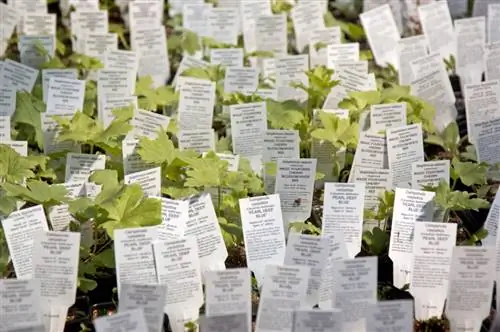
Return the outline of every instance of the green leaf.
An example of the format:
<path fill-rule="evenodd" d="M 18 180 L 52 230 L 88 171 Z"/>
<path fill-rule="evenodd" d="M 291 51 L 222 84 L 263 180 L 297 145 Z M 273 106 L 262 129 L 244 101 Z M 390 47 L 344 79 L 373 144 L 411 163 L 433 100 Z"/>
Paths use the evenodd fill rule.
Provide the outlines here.
<path fill-rule="evenodd" d="M 94 280 L 82 277 L 78 277 L 78 283 L 77 285 L 79 290 L 85 293 L 87 293 L 97 288 L 98 283 Z"/>
<path fill-rule="evenodd" d="M 115 267 L 115 257 L 113 248 L 109 248 L 96 255 L 94 259 L 96 265 L 112 269 L 116 268 Z"/>
<path fill-rule="evenodd" d="M 153 85 L 153 80 L 151 76 L 140 77 L 136 84 L 135 93 L 139 98 L 139 105 L 142 109 L 155 111 L 158 107 L 174 105 L 178 100 L 179 97 L 172 86 L 162 86 L 155 89 Z"/>
<path fill-rule="evenodd" d="M 199 38 L 197 34 L 193 32 L 188 30 L 184 30 L 183 32 L 182 39 L 182 49 L 188 53 L 188 54 L 193 55 L 198 51 L 201 50 L 201 43 Z"/>
<path fill-rule="evenodd" d="M 425 140 L 426 143 L 434 145 L 437 145 L 443 148 L 444 149 L 446 149 L 444 140 L 443 139 L 443 138 L 437 135 L 435 135 L 429 134 Z"/>
<path fill-rule="evenodd" d="M 378 255 L 388 248 L 389 244 L 390 237 L 388 234 L 378 227 L 374 227 L 371 233 L 370 231 L 364 231 L 362 238 L 365 243 L 368 247 L 370 253 L 374 255 Z"/>
<path fill-rule="evenodd" d="M 469 186 L 487 184 L 487 174 L 489 166 L 485 163 L 461 162 L 456 159 L 452 160 L 452 169 L 458 176 L 464 185 Z"/>
<path fill-rule="evenodd" d="M 5 181 L 14 183 L 23 181 L 23 179 L 28 178 L 34 177 L 34 174 L 32 170 L 34 166 L 27 157 L 24 157 L 20 155 L 13 149 L 9 146 L 0 143 L 0 179 L 3 179 Z"/>
<path fill-rule="evenodd" d="M 222 160 L 215 156 L 215 158 L 205 158 L 192 160 L 186 173 L 187 177 L 185 184 L 188 187 L 219 187 L 223 185 L 224 178 L 228 172 L 228 168 L 229 162 Z"/>
<path fill-rule="evenodd" d="M 29 93 L 27 92 L 18 92 L 16 96 L 16 108 L 11 120 L 14 125 L 19 124 L 24 124 L 32 128 L 33 134 L 34 132 L 33 138 L 34 142 L 38 145 L 39 148 L 43 148 L 43 134 L 41 122 L 41 115 L 45 110 L 45 105 L 42 100 L 38 99 Z"/>
<path fill-rule="evenodd" d="M 241 226 L 231 223 L 225 218 L 219 217 L 218 219 L 221 230 L 222 231 L 226 246 L 228 247 L 236 245 L 243 243 L 243 231 Z"/>
<path fill-rule="evenodd" d="M 304 120 L 303 110 L 299 103 L 295 101 L 291 101 L 279 102 L 272 100 L 267 100 L 267 119 L 270 125 L 270 128 L 277 129 L 293 129 L 300 123 Z"/>
<path fill-rule="evenodd" d="M 126 185 L 117 196 L 100 204 L 100 207 L 107 212 L 103 217 L 98 220 L 100 227 L 106 230 L 109 237 L 113 238 L 113 234 L 115 229 L 140 227 L 157 225 L 161 223 L 161 200 L 154 198 L 144 198 L 144 192 L 139 184 Z"/>
<path fill-rule="evenodd" d="M 6 183 L 0 184 L 1 187 L 5 190 L 7 195 L 12 197 L 16 197 L 21 200 L 36 204 L 42 204 L 46 207 L 57 205 L 68 201 L 66 188 L 64 186 L 56 185 L 50 185 L 45 182 L 35 180 L 27 181 L 26 187 L 18 184 Z"/>

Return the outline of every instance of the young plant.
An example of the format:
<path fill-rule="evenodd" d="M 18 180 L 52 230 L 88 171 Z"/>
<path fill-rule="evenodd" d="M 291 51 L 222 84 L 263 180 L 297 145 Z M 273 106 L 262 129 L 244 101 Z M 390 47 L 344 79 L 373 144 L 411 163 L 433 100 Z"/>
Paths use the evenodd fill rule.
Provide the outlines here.
<path fill-rule="evenodd" d="M 373 228 L 372 230 L 363 232 L 363 249 L 372 255 L 379 255 L 387 251 L 389 246 L 390 235 L 387 231 L 387 227 L 392 218 L 394 205 L 395 193 L 392 189 L 389 191 L 384 191 L 378 198 L 378 205 L 376 209 L 372 210 L 365 209 L 364 214 L 365 219 L 377 220 L 378 226 Z"/>
<path fill-rule="evenodd" d="M 312 119 L 314 109 L 321 109 L 332 88 L 339 84 L 339 81 L 333 79 L 333 70 L 329 69 L 324 66 L 318 66 L 305 72 L 308 78 L 308 85 L 306 86 L 302 83 L 292 83 L 291 86 L 295 88 L 300 89 L 306 92 L 308 96 L 306 109 L 308 113 L 306 115 L 308 120 Z"/>
<path fill-rule="evenodd" d="M 338 152 L 349 147 L 355 147 L 358 140 L 359 128 L 359 124 L 351 122 L 349 119 L 342 119 L 334 114 L 323 112 L 319 112 L 319 118 L 323 128 L 316 128 L 311 133 L 312 138 L 317 139 L 323 142 L 325 141 L 331 144 L 333 148 L 332 151 L 332 157 L 333 165 L 332 174 L 335 178 L 339 177 L 341 169 L 338 157 Z"/>

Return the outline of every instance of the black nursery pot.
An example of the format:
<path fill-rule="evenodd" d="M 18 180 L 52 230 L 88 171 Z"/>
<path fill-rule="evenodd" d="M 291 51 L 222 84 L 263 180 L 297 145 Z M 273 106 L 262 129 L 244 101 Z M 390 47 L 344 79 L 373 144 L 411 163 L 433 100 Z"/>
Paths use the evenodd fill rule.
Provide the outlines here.
<path fill-rule="evenodd" d="M 105 303 L 111 301 L 113 294 L 113 288 L 117 288 L 116 276 L 114 271 L 110 270 L 108 276 L 102 277 L 96 280 L 98 286 L 94 290 L 90 291 L 87 295 L 89 298 L 90 304 L 94 304 Z"/>
<path fill-rule="evenodd" d="M 91 322 L 89 316 L 89 298 L 86 296 L 78 296 L 73 306 L 69 308 L 67 316 L 67 321 L 65 325 L 65 332 L 80 332 L 81 330 L 80 325 L 83 324 L 86 326 L 89 326 Z"/>

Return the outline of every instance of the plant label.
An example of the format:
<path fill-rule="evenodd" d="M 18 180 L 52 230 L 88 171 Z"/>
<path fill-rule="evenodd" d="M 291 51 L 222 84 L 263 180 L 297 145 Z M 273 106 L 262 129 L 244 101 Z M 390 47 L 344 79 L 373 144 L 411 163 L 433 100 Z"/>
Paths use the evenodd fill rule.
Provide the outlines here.
<path fill-rule="evenodd" d="M 382 169 L 387 168 L 387 145 L 385 136 L 367 132 L 360 133 L 359 141 L 354 158 L 353 165 L 356 166 L 376 168 Z"/>
<path fill-rule="evenodd" d="M 68 153 L 67 156 L 66 163 L 65 182 L 74 182 L 87 181 L 92 172 L 96 170 L 100 170 L 105 169 L 106 155 L 94 155 L 88 154 Z"/>
<path fill-rule="evenodd" d="M 495 43 L 500 41 L 500 4 L 496 3 L 489 3 L 487 11 L 487 32 L 488 40 L 487 38 L 489 44 Z"/>
<path fill-rule="evenodd" d="M 368 74 L 368 61 L 364 60 L 359 60 L 361 61 L 339 61 L 335 63 L 333 69 L 336 70 L 348 70 L 361 73 L 364 74 Z"/>
<path fill-rule="evenodd" d="M 359 331 L 365 329 L 365 318 L 370 307 L 377 303 L 377 289 L 378 257 L 376 256 L 358 258 L 343 260 L 335 262 L 333 270 L 333 275 L 334 281 L 332 307 L 349 313 L 342 316 L 344 331 Z"/>
<path fill-rule="evenodd" d="M 454 21 L 454 25 L 457 43 L 457 47 L 456 70 L 461 79 L 462 84 L 467 83 L 476 84 L 481 82 L 484 69 L 484 49 L 486 41 L 486 21 L 485 17 L 476 17 L 470 18 L 458 19 Z"/>
<path fill-rule="evenodd" d="M 418 6 L 418 13 L 422 27 L 423 32 L 428 42 L 430 53 L 437 52 L 441 55 L 441 59 L 450 59 L 451 55 L 456 56 L 456 45 L 452 19 L 450 13 L 448 2 L 432 2 L 427 4 Z"/>
<path fill-rule="evenodd" d="M 201 37 L 209 37 L 210 33 L 209 27 L 208 16 L 213 6 L 212 4 L 204 3 L 189 3 L 184 5 L 182 9 L 183 27 L 186 29 L 195 33 Z"/>
<path fill-rule="evenodd" d="M 410 85 L 414 77 L 413 76 L 411 63 L 414 59 L 418 59 L 426 57 L 428 48 L 427 41 L 424 35 L 419 35 L 410 37 L 402 38 L 398 41 L 397 50 L 398 50 L 398 54 L 399 72 L 398 70 L 399 84 L 402 85 Z"/>
<path fill-rule="evenodd" d="M 348 97 L 348 93 L 352 91 L 369 91 L 375 89 L 373 85 L 373 78 L 370 74 L 366 74 L 355 71 L 344 69 L 346 70 L 338 70 L 334 72 L 334 79 L 340 81 L 339 84 L 332 88 L 323 105 L 323 109 L 337 109 L 339 104 L 343 99 Z M 341 44 L 344 45 L 349 45 L 347 44 Z"/>
<path fill-rule="evenodd" d="M 256 52 L 257 48 L 257 41 L 258 37 L 256 34 L 256 17 L 272 16 L 271 3 L 267 1 L 253 0 L 247 1 L 241 1 L 240 9 L 241 15 L 244 45 L 246 53 Z"/>
<path fill-rule="evenodd" d="M 33 255 L 33 274 L 35 279 L 39 279 L 41 283 L 41 300 L 49 302 L 51 306 L 65 307 L 67 308 L 74 304 L 76 295 L 79 259 L 80 241 L 81 234 L 78 232 L 66 232 L 46 231 L 37 233 L 34 238 Z"/>
<path fill-rule="evenodd" d="M 263 285 L 266 265 L 271 264 L 283 264 L 285 255 L 285 236 L 279 195 L 271 195 L 245 198 L 239 200 L 247 264 L 254 274 L 260 287 Z"/>
<path fill-rule="evenodd" d="M 79 111 L 83 111 L 84 98 L 85 92 L 85 80 L 77 80 L 53 77 L 49 80 L 47 100 L 47 109 L 46 113 L 52 115 L 58 115 L 62 113 L 75 113 Z"/>
<path fill-rule="evenodd" d="M 400 38 L 400 33 L 396 24 L 393 13 L 389 4 L 385 4 L 360 14 L 360 19 L 367 36 L 368 41 L 376 62 L 380 66 L 385 67 L 390 64 L 398 70 L 398 63 L 397 44 Z"/>
<path fill-rule="evenodd" d="M 420 77 L 411 82 L 411 90 L 414 95 L 428 102 L 436 108 L 440 110 L 435 116 L 433 121 L 438 130 L 444 130 L 451 122 L 455 121 L 457 115 L 457 111 L 454 105 L 455 101 L 455 97 L 451 85 L 450 81 L 447 76 L 444 67 L 440 66 L 439 68 Z M 414 71 L 415 76 L 419 76 Z"/>
<path fill-rule="evenodd" d="M 401 288 L 411 280 L 411 262 L 413 258 L 413 247 L 414 235 L 413 231 L 416 221 L 433 221 L 434 206 L 433 201 L 435 196 L 434 192 L 406 189 L 396 187 L 395 192 L 394 206 L 390 238 L 389 256 L 392 260 L 394 265 L 393 274 L 395 286 Z"/>
<path fill-rule="evenodd" d="M 24 35 L 31 36 L 37 35 L 40 36 L 56 36 L 56 26 L 57 14 L 35 13 L 30 12 L 25 14 L 22 18 L 22 31 Z"/>
<path fill-rule="evenodd" d="M 237 45 L 238 35 L 241 29 L 240 14 L 239 8 L 224 8 L 219 7 L 215 8 L 211 8 L 209 9 L 207 18 L 209 31 L 212 38 L 221 43 L 232 45 Z"/>
<path fill-rule="evenodd" d="M 2 226 L 4 230 L 7 244 L 17 278 L 20 279 L 29 279 L 33 277 L 33 257 L 34 239 L 36 234 L 41 231 L 48 231 L 48 226 L 43 207 L 41 204 L 30 208 L 24 209 L 11 213 L 6 219 L 2 220 Z"/>
<path fill-rule="evenodd" d="M 313 307 L 319 302 L 319 290 L 322 276 L 322 272 L 327 263 L 330 247 L 329 239 L 326 237 L 296 233 L 291 233 L 288 238 L 284 262 L 284 265 L 289 266 L 303 266 L 312 268 L 308 286 L 306 303 L 307 301 L 307 306 Z"/>
<path fill-rule="evenodd" d="M 68 204 L 61 204 L 52 207 L 49 209 L 48 218 L 52 227 L 52 230 L 57 231 L 69 231 L 70 221 L 75 221 L 68 209 Z M 70 182 L 68 183 L 58 184 L 58 186 L 63 186 L 67 190 L 68 196 L 72 199 L 76 199 L 80 197 L 85 197 L 85 182 Z"/>
<path fill-rule="evenodd" d="M 11 125 L 10 116 L 0 116 L 0 143 L 4 141 L 10 141 L 11 137 Z"/>
<path fill-rule="evenodd" d="M 164 312 L 168 315 L 179 313 L 189 309 L 198 308 L 203 304 L 203 295 L 201 278 L 200 263 L 197 241 L 195 237 L 188 236 L 183 239 L 165 242 L 153 242 L 155 260 L 158 274 L 158 283 L 168 286 Z"/>
<path fill-rule="evenodd" d="M 337 331 L 342 331 L 342 318 L 339 311 L 329 310 L 297 310 L 293 312 L 293 323 L 292 327 L 291 332 L 310 331 L 320 332 Z"/>
<path fill-rule="evenodd" d="M 210 194 L 205 193 L 189 198 L 189 218 L 186 225 L 184 236 L 194 236 L 197 240 L 202 273 L 211 270 L 222 270 L 226 267 L 224 263 L 228 255 L 217 217 L 214 208 Z"/>
<path fill-rule="evenodd" d="M 2 85 L 6 87 L 13 88 L 16 92 L 23 91 L 31 92 L 38 76 L 38 70 L 14 61 L 6 59 L 3 64 L 2 69 L 0 72 L 0 82 L 2 82 Z"/>
<path fill-rule="evenodd" d="M 113 97 L 103 96 L 99 101 L 98 114 L 98 118 L 102 123 L 105 128 L 107 128 L 115 118 L 113 111 L 121 108 L 132 107 L 135 113 L 137 112 L 138 106 L 137 96 L 131 96 Z"/>
<path fill-rule="evenodd" d="M 106 98 L 113 97 L 117 98 L 125 96 L 130 96 L 131 92 L 135 90 L 135 79 L 133 82 L 131 79 L 128 71 L 122 70 L 100 69 L 98 72 L 98 79 L 97 83 L 98 91 L 98 100 L 100 101 Z"/>
<path fill-rule="evenodd" d="M 265 89 L 259 88 L 254 94 L 264 99 L 267 99 L 278 100 L 278 91 L 275 89 Z"/>
<path fill-rule="evenodd" d="M 241 48 L 228 48 L 224 49 L 210 49 L 210 60 L 212 64 L 219 64 L 224 67 L 229 68 L 239 68 L 243 67 L 243 62 L 244 58 L 243 49 Z M 227 76 L 227 70 L 226 73 Z"/>
<path fill-rule="evenodd" d="M 73 37 L 73 47 L 76 52 L 82 53 L 82 45 L 81 43 L 85 37 L 86 34 L 104 34 L 108 33 L 109 29 L 108 18 L 108 10 L 93 10 L 91 11 L 78 11 L 72 12 L 70 17 L 71 23 L 71 29 Z"/>
<path fill-rule="evenodd" d="M 215 83 L 211 81 L 187 77 L 179 77 L 180 92 L 178 114 L 178 125 L 181 130 L 188 129 L 211 129 L 212 127 L 214 105 L 215 103 Z"/>
<path fill-rule="evenodd" d="M 14 88 L 8 87 L 0 87 L 0 116 L 5 116 L 10 118 L 14 113 L 16 106 L 16 91 Z M 1 72 L 1 65 L 0 67 L 0 74 Z M 10 128 L 10 123 L 9 125 L 9 130 Z"/>
<path fill-rule="evenodd" d="M 267 108 L 265 102 L 258 102 L 254 103 L 240 104 L 229 106 L 231 123 L 233 153 L 246 157 L 251 156 L 262 155 L 263 151 L 263 139 L 265 132 L 267 129 Z"/>
<path fill-rule="evenodd" d="M 114 49 L 110 47 L 110 49 L 104 55 L 104 61 L 103 61 L 107 68 L 111 69 L 122 70 L 128 71 L 132 81 L 136 80 L 138 68 L 138 57 L 136 52 L 132 51 Z M 135 85 L 134 88 L 135 91 Z"/>
<path fill-rule="evenodd" d="M 251 328 L 246 325 L 247 315 L 243 314 L 223 314 L 225 315 L 213 316 L 207 316 L 201 317 L 200 327 L 201 331 L 208 332 L 230 332 L 234 331 L 243 332 L 250 332 Z"/>
<path fill-rule="evenodd" d="M 131 121 L 131 124 L 134 128 L 132 132 L 134 136 L 138 138 L 142 137 L 146 137 L 152 140 L 157 139 L 159 132 L 166 132 L 170 122 L 171 118 L 167 116 L 150 111 L 140 109 L 136 109 L 134 112 L 134 116 Z"/>
<path fill-rule="evenodd" d="M 282 14 L 259 16 L 255 18 L 255 28 L 254 33 L 256 45 L 255 51 L 273 52 L 275 57 L 284 56 L 287 54 L 288 43 L 287 38 L 287 21 L 286 16 L 283 12 Z"/>
<path fill-rule="evenodd" d="M 161 198 L 162 204 L 161 208 L 162 216 L 162 224 L 158 226 L 158 241 L 167 241 L 176 240 L 182 238 L 184 234 L 186 225 L 185 221 L 189 219 L 189 202 L 185 200 L 174 200 L 163 197 Z"/>
<path fill-rule="evenodd" d="M 300 101 L 307 100 L 307 93 L 303 90 L 290 86 L 293 84 L 300 84 L 306 87 L 309 85 L 309 80 L 305 72 L 309 69 L 309 59 L 308 55 L 290 55 L 288 56 L 283 56 L 275 58 L 276 74 L 276 85 L 278 88 L 278 99 L 283 101 L 293 99 Z M 286 98 L 280 98 L 282 94 L 280 90 L 284 91 Z"/>
<path fill-rule="evenodd" d="M 122 283 L 119 296 L 119 313 L 139 308 L 143 309 L 144 314 L 147 326 L 149 332 L 156 332 L 162 329 L 164 315 L 163 308 L 165 303 L 167 290 L 165 285 L 145 285 Z"/>
<path fill-rule="evenodd" d="M 320 65 L 327 66 L 327 45 L 334 44 L 341 44 L 341 32 L 340 27 L 330 27 L 328 28 L 324 28 L 312 30 L 309 35 L 309 49 L 310 67 L 312 68 Z M 323 44 L 324 47 L 318 49 L 319 43 Z"/>
<path fill-rule="evenodd" d="M 317 159 L 278 159 L 276 176 L 275 193 L 280 195 L 281 207 L 283 214 L 284 228 L 287 232 L 290 222 L 305 222 L 311 214 L 314 186 L 314 182 L 316 171 Z"/>
<path fill-rule="evenodd" d="M 24 157 L 27 157 L 28 155 L 28 142 L 26 141 L 15 141 L 9 140 L 7 141 L 2 141 L 1 144 L 6 145 L 13 149 L 14 150 L 19 154 Z"/>
<path fill-rule="evenodd" d="M 140 185 L 146 197 L 161 197 L 161 166 L 137 172 L 125 175 L 124 178 L 124 184 L 131 184 L 136 183 Z"/>
<path fill-rule="evenodd" d="M 379 301 L 369 309 L 366 318 L 366 332 L 388 331 L 413 332 L 414 328 L 413 313 L 413 301 L 409 300 L 393 300 L 389 301 Z"/>
<path fill-rule="evenodd" d="M 259 73 L 256 68 L 228 68 L 226 70 L 224 82 L 224 93 L 229 93 L 240 92 L 249 95 L 253 94 L 258 88 Z"/>
<path fill-rule="evenodd" d="M 424 187 L 427 186 L 437 187 L 439 185 L 440 181 L 445 180 L 449 185 L 450 173 L 450 160 L 443 160 L 441 161 L 437 161 L 417 162 L 412 164 L 412 189 L 424 190 Z"/>
<path fill-rule="evenodd" d="M 0 309 L 0 329 L 3 331 L 11 331 L 21 326 L 34 325 L 42 323 L 41 316 L 40 280 L 36 279 L 18 280 L 20 279 L 4 279 L 0 281 L 0 302 L 2 305 Z"/>
<path fill-rule="evenodd" d="M 152 243 L 157 240 L 158 227 L 142 227 L 140 228 L 114 229 L 114 249 L 116 265 L 116 273 L 118 288 L 118 294 L 120 294 L 121 288 L 121 283 L 127 283 L 147 285 L 157 284 L 157 278 Z"/>
<path fill-rule="evenodd" d="M 344 44 L 329 44 L 327 47 L 327 64 L 328 68 L 335 68 L 335 63 L 340 62 L 354 62 L 360 60 L 359 49 L 359 43 L 346 43 Z"/>
<path fill-rule="evenodd" d="M 389 104 L 372 105 L 370 112 L 370 131 L 377 133 L 381 131 L 385 131 L 387 128 L 396 127 L 401 127 L 407 125 L 407 118 L 406 114 L 407 110 L 406 103 L 391 103 Z"/>
<path fill-rule="evenodd" d="M 496 260 L 494 247 L 483 247 L 455 246 L 453 252 L 449 277 L 446 310 L 445 312 L 450 322 L 451 329 L 459 331 L 464 330 L 479 331 L 483 320 L 490 314 L 490 306 L 492 301 L 494 280 L 496 279 L 496 273 L 494 268 Z"/>
<path fill-rule="evenodd" d="M 124 174 L 126 175 L 146 170 L 150 168 L 150 165 L 143 161 L 137 151 L 139 140 L 137 139 L 124 139 L 122 142 L 122 150 L 123 160 Z"/>
<path fill-rule="evenodd" d="M 137 308 L 135 309 L 121 312 L 114 314 L 110 316 L 104 316 L 96 318 L 93 323 L 95 328 L 96 332 L 113 332 L 118 331 L 139 332 L 143 332 L 148 331 L 148 326 L 146 322 L 144 311 L 142 308 Z"/>
<path fill-rule="evenodd" d="M 38 69 L 47 61 L 48 61 L 50 57 L 54 56 L 55 50 L 55 36 L 44 36 L 40 35 L 36 36 L 31 36 L 23 35 L 19 37 L 18 48 L 20 53 L 20 57 L 21 63 L 30 67 Z"/>
<path fill-rule="evenodd" d="M 210 28 L 208 18 L 213 7 L 213 5 L 209 3 L 197 2 L 192 2 L 183 6 L 182 11 L 182 24 L 184 28 L 195 33 L 201 37 L 210 37 Z"/>
<path fill-rule="evenodd" d="M 361 244 L 363 221 L 363 214 L 365 191 L 365 183 L 360 182 L 356 183 L 325 183 L 325 188 L 323 208 L 323 213 L 322 232 L 323 236 L 335 235 L 340 230 L 344 235 L 345 244 L 347 249 L 348 257 L 353 257 L 361 250 Z"/>
<path fill-rule="evenodd" d="M 221 271 L 207 271 L 204 276 L 206 288 L 206 317 L 229 315 L 233 315 L 240 314 L 244 315 L 244 319 L 247 323 L 245 329 L 251 331 L 251 315 L 252 311 L 251 294 L 251 273 L 249 269 L 245 268 L 234 268 Z"/>
<path fill-rule="evenodd" d="M 327 236 L 329 243 L 329 249 L 327 261 L 322 273 L 322 274 L 319 292 L 319 307 L 323 310 L 328 309 L 332 309 L 333 290 L 335 281 L 333 278 L 333 268 L 336 261 L 347 259 L 353 257 L 349 257 L 343 235 L 341 231 L 336 232 L 336 234 Z"/>
<path fill-rule="evenodd" d="M 68 151 L 76 153 L 81 153 L 81 146 L 71 141 L 67 141 L 59 142 L 57 139 L 60 132 L 60 127 L 58 123 L 53 119 L 54 115 L 50 115 L 45 112 L 41 114 L 41 122 L 43 134 L 44 144 L 44 154 L 48 154 L 56 152 Z M 62 113 L 56 114 L 58 118 L 70 120 L 73 116 L 74 112 L 68 113 Z"/>
<path fill-rule="evenodd" d="M 500 118 L 496 118 L 491 120 L 482 122 L 476 122 L 473 127 L 476 137 L 476 149 L 478 162 L 487 162 L 490 166 L 488 177 L 490 179 L 498 180 L 500 177 L 500 172 L 494 165 L 500 161 L 498 154 L 500 150 L 500 144 L 498 140 L 500 133 Z"/>
<path fill-rule="evenodd" d="M 145 29 L 134 29 L 131 35 L 131 40 L 132 50 L 136 52 L 138 57 L 138 76 L 141 77 L 150 76 L 153 80 L 153 87 L 159 87 L 164 86 L 166 82 L 171 76 L 166 39 L 166 33 L 163 26 L 153 28 Z M 180 65 L 176 75 L 182 73 Z"/>
<path fill-rule="evenodd" d="M 389 168 L 392 172 L 394 188 L 411 188 L 411 169 L 413 162 L 424 162 L 424 156 L 423 137 L 421 124 L 414 124 L 406 126 L 390 128 L 387 131 L 387 141 Z"/>
<path fill-rule="evenodd" d="M 132 31 L 139 27 L 144 28 L 154 28 L 158 27 L 162 25 L 163 17 L 163 4 L 161 1 L 151 0 L 149 1 L 145 1 L 129 3 L 129 24 Z"/>
<path fill-rule="evenodd" d="M 500 80 L 500 42 L 489 44 L 485 45 L 485 75 L 486 81 Z"/>
<path fill-rule="evenodd" d="M 500 195 L 498 191 L 496 192 L 494 200 L 491 205 L 488 214 L 487 218 L 484 224 L 484 228 L 488 231 L 487 237 L 481 240 L 483 246 L 496 246 L 496 241 L 498 234 L 498 228 L 500 224 Z"/>
<path fill-rule="evenodd" d="M 469 140 L 472 144 L 476 143 L 476 136 L 477 136 L 475 124 L 481 122 L 496 119 L 500 117 L 500 80 L 496 80 L 494 81 L 489 81 L 476 84 L 466 84 L 464 87 L 464 95 L 466 111 L 467 125 L 467 129 Z"/>
<path fill-rule="evenodd" d="M 256 324 L 256 330 L 260 332 L 279 332 L 291 331 L 292 323 L 293 310 L 305 305 L 307 294 L 308 282 L 310 275 L 310 267 L 267 265 L 265 272 L 265 283 L 262 289 Z"/>
<path fill-rule="evenodd" d="M 82 52 L 86 55 L 99 59 L 101 63 L 105 65 L 107 69 L 115 69 L 110 67 L 106 63 L 106 53 L 118 49 L 118 38 L 116 33 L 106 33 L 104 34 L 85 34 L 81 42 L 82 48 Z M 132 86 L 130 91 L 131 95 L 134 92 L 135 86 Z M 135 83 L 135 77 L 130 79 Z M 126 69 L 120 69 L 118 70 L 128 70 Z"/>
<path fill-rule="evenodd" d="M 413 253 L 411 281 L 409 290 L 415 300 L 415 316 L 417 320 L 427 320 L 434 316 L 438 316 L 442 313 L 446 298 L 452 253 L 456 242 L 457 228 L 457 224 L 451 223 L 427 222 L 417 222 L 414 227 Z"/>
<path fill-rule="evenodd" d="M 266 130 L 264 139 L 263 163 L 275 162 L 279 159 L 300 159 L 299 134 L 297 130 Z M 264 185 L 266 193 L 273 193 L 275 188 L 275 176 L 268 174 L 264 174 Z"/>
<path fill-rule="evenodd" d="M 215 133 L 213 129 L 206 128 L 208 129 L 188 130 L 181 130 L 178 137 L 179 147 L 181 151 L 190 149 L 195 151 L 199 153 L 204 153 L 215 150 Z"/>
<path fill-rule="evenodd" d="M 77 80 L 78 74 L 77 69 L 42 69 L 42 81 L 43 95 L 43 99 L 44 103 L 48 103 L 47 102 L 49 87 L 49 83 L 51 78 L 60 78 L 73 80 Z"/>
<path fill-rule="evenodd" d="M 184 56 L 181 62 L 174 78 L 172 84 L 175 88 L 177 85 L 178 79 L 180 78 L 180 74 L 190 68 L 199 68 L 204 69 L 208 67 L 209 63 L 205 61 L 201 60 L 198 59 L 192 56 Z M 162 30 L 164 31 L 163 27 Z"/>
<path fill-rule="evenodd" d="M 295 5 L 291 10 L 291 14 L 296 40 L 296 48 L 301 54 L 307 45 L 309 45 L 310 37 L 312 31 L 325 28 L 323 15 L 324 9 L 323 4 L 317 0 L 313 2 L 302 2 Z"/>
<path fill-rule="evenodd" d="M 377 210 L 379 202 L 379 198 L 384 192 L 393 188 L 392 183 L 392 175 L 390 169 L 380 169 L 356 166 L 351 168 L 351 173 L 349 179 L 349 183 L 365 183 L 365 191 L 364 208 L 368 209 Z"/>

